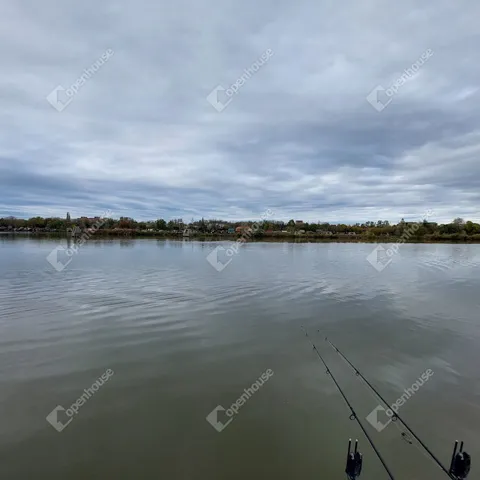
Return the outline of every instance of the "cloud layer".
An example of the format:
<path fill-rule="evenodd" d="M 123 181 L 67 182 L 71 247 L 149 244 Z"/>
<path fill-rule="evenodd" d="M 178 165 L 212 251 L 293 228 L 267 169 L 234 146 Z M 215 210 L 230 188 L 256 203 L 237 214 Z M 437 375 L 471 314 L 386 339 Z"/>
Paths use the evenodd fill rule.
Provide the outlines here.
<path fill-rule="evenodd" d="M 270 208 L 278 219 L 298 218 L 314 221 L 346 221 L 416 219 L 432 208 L 435 221 L 448 221 L 457 216 L 479 221 L 480 147 L 479 70 L 478 61 L 480 4 L 440 0 L 427 7 L 412 1 L 377 0 L 334 2 L 267 0 L 262 2 L 202 1 L 152 2 L 144 0 L 117 2 L 21 0 L 2 5 L 0 20 L 1 89 L 0 146 L 0 216 L 98 215 L 106 210 L 139 219 L 219 217 L 227 219 L 254 219 Z M 365 99 L 378 84 L 387 88 L 428 49 L 434 54 L 380 112 Z M 246 81 L 221 113 L 205 99 L 217 84 L 227 88 L 269 48 L 273 57 Z M 114 54 L 80 89 L 63 111 L 57 111 L 45 98 L 55 87 L 72 85 L 109 48 Z"/>

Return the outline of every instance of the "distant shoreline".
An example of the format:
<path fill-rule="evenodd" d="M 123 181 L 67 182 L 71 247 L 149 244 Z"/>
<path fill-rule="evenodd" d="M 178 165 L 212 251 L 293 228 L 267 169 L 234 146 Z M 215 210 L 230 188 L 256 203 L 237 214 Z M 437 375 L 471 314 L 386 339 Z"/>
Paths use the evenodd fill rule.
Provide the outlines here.
<path fill-rule="evenodd" d="M 400 237 L 390 236 L 380 236 L 369 238 L 363 235 L 352 236 L 348 235 L 321 236 L 317 235 L 274 235 L 264 234 L 246 240 L 246 243 L 255 242 L 288 243 L 364 243 L 387 244 L 385 243 L 438 244 L 444 243 L 451 244 L 480 244 L 480 236 L 465 236 L 456 234 L 448 235 L 429 235 L 400 240 Z M 153 232 L 143 233 L 138 232 L 134 234 L 102 233 L 98 232 L 92 235 L 90 239 L 117 240 L 152 239 L 162 240 L 214 242 L 228 241 L 235 242 L 241 238 L 239 234 L 216 235 L 192 235 L 185 237 L 181 234 L 151 233 Z M 0 232 L 0 236 L 46 238 L 61 238 L 75 242 L 76 238 L 61 232 L 56 233 L 48 232 Z"/>

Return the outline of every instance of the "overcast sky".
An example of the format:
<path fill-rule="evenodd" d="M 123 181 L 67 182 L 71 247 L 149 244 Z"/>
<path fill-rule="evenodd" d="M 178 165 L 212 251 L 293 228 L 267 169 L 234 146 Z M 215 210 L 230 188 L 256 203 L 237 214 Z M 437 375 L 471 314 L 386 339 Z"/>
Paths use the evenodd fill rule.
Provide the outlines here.
<path fill-rule="evenodd" d="M 29 216 L 95 216 L 111 209 L 115 217 L 131 216 L 137 219 L 218 217 L 226 219 L 257 219 L 269 208 L 277 219 L 348 221 L 417 219 L 431 208 L 433 221 L 449 221 L 457 216 L 479 221 L 480 177 L 479 2 L 439 0 L 422 7 L 418 1 L 362 0 L 326 1 L 242 0 L 109 1 L 1 0 L 0 19 L 0 119 L 0 215 Z M 110 48 L 114 53 L 71 98 L 59 93 L 60 112 L 45 98 L 58 86 L 69 87 Z M 428 50 L 432 54 L 390 98 L 380 88 L 376 110 L 366 98 L 379 85 L 387 89 Z M 229 98 L 220 89 L 217 99 L 225 108 L 218 112 L 206 98 L 218 84 L 226 89 L 257 61 L 260 66 Z M 268 61 L 259 60 L 266 51 L 272 51 Z"/>

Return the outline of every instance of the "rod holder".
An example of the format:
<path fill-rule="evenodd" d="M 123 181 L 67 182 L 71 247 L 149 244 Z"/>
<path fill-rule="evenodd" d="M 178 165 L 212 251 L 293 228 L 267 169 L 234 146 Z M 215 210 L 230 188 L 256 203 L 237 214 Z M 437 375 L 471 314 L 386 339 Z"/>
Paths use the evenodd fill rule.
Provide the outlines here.
<path fill-rule="evenodd" d="M 462 440 L 458 449 L 458 439 L 455 442 L 451 460 L 450 465 L 449 474 L 457 480 L 463 480 L 467 478 L 470 472 L 471 466 L 471 456 L 467 452 L 463 450 L 464 446 L 464 442 Z"/>
<path fill-rule="evenodd" d="M 360 476 L 363 464 L 363 458 L 362 454 L 358 450 L 358 439 L 355 440 L 354 450 L 351 449 L 352 445 L 352 440 L 349 438 L 348 447 L 346 465 L 345 471 L 349 480 L 356 480 Z"/>

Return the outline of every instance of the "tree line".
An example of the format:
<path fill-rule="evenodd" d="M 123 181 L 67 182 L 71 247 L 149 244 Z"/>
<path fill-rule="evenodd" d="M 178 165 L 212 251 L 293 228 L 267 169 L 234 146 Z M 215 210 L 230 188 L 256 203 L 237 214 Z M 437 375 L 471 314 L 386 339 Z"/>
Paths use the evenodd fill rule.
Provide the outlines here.
<path fill-rule="evenodd" d="M 162 218 L 151 221 L 138 221 L 129 217 L 112 218 L 88 217 L 81 217 L 72 219 L 68 213 L 66 218 L 52 217 L 34 217 L 27 219 L 8 217 L 0 218 L 0 230 L 5 231 L 15 230 L 65 232 L 75 228 L 86 229 L 95 226 L 98 230 L 113 231 L 127 231 L 141 233 L 155 232 L 176 233 L 189 229 L 192 233 L 207 234 L 222 234 L 231 233 L 239 227 L 259 225 L 259 234 L 300 234 L 320 236 L 359 235 L 368 237 L 401 236 L 408 226 L 417 223 L 415 237 L 429 236 L 434 237 L 451 236 L 456 237 L 480 235 L 480 224 L 460 218 L 455 218 L 451 223 L 439 224 L 425 220 L 421 222 L 407 222 L 403 219 L 395 225 L 386 220 L 368 221 L 351 225 L 342 223 L 338 224 L 326 222 L 304 222 L 292 219 L 288 222 L 268 220 L 257 222 L 252 221 L 242 222 L 224 221 L 220 219 L 200 220 L 187 223 L 180 218 L 172 219 L 168 221 Z"/>

